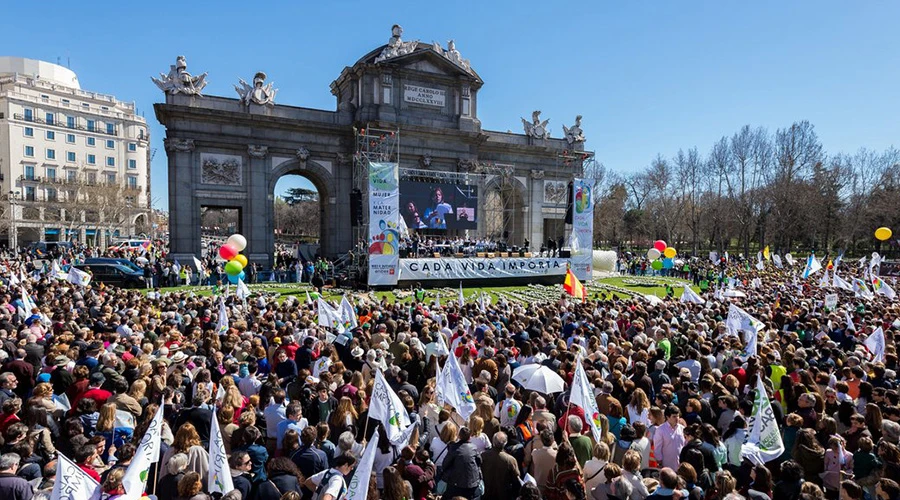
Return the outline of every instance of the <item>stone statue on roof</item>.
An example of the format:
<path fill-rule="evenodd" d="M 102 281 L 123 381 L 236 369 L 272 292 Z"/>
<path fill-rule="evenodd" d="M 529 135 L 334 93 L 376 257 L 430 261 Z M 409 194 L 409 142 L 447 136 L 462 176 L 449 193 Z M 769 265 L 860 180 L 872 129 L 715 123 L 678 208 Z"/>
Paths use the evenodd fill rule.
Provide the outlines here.
<path fill-rule="evenodd" d="M 538 139 L 544 139 L 549 138 L 550 134 L 548 127 L 549 119 L 542 121 L 540 119 L 541 110 L 537 110 L 532 113 L 532 123 L 522 117 L 523 126 L 526 136 Z"/>
<path fill-rule="evenodd" d="M 392 26 L 392 35 L 387 44 L 382 51 L 376 58 L 374 62 L 378 63 L 396 57 L 408 54 L 414 51 L 417 47 L 418 41 L 413 41 L 405 42 L 401 39 L 403 30 L 400 25 L 396 24 Z"/>
<path fill-rule="evenodd" d="M 564 136 L 569 144 L 581 143 L 585 142 L 585 137 L 582 130 L 580 126 L 582 117 L 581 115 L 576 115 L 575 123 L 570 129 L 563 125 Z"/>
<path fill-rule="evenodd" d="M 181 93 L 187 95 L 202 96 L 201 92 L 208 83 L 204 80 L 207 76 L 206 72 L 196 77 L 187 72 L 186 58 L 182 54 L 176 57 L 176 64 L 170 66 L 170 70 L 168 74 L 160 73 L 160 79 L 152 77 L 151 80 L 162 90 L 168 94 L 176 94 Z"/>
<path fill-rule="evenodd" d="M 252 103 L 259 105 L 275 105 L 274 101 L 277 90 L 273 88 L 273 83 L 265 83 L 267 76 L 264 72 L 257 72 L 254 77 L 252 86 L 242 79 L 239 79 L 239 85 L 235 85 L 234 88 L 240 96 L 241 102 L 248 106 Z"/>

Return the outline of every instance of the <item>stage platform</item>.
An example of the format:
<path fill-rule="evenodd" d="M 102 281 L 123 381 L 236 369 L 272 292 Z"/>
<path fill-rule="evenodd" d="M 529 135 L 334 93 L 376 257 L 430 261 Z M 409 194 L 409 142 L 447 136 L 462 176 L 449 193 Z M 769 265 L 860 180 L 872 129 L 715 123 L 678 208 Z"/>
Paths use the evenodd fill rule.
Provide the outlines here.
<path fill-rule="evenodd" d="M 448 257 L 438 256 L 431 258 L 400 258 L 398 286 L 403 287 L 413 285 L 418 282 L 427 287 L 458 286 L 461 281 L 463 286 L 511 286 L 527 284 L 552 284 L 563 283 L 570 258 L 532 257 L 521 257 L 503 253 L 486 253 L 477 257 Z"/>

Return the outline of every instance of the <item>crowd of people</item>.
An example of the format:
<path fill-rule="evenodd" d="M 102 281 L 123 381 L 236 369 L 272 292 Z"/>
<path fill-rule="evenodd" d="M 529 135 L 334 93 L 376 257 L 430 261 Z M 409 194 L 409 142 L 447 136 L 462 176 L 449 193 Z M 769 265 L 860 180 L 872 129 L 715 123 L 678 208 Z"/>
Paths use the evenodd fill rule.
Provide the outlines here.
<path fill-rule="evenodd" d="M 756 270 L 732 263 L 695 262 L 696 272 L 741 289 L 747 298 L 719 299 L 709 290 L 703 304 L 593 293 L 583 302 L 564 295 L 544 302 L 459 303 L 421 293 L 406 302 L 375 301 L 369 294 L 350 297 L 358 326 L 342 333 L 318 326 L 316 304 L 301 297 L 223 297 L 229 328 L 221 330 L 219 297 L 187 293 L 150 294 L 93 284 L 83 287 L 48 277 L 37 260 L 8 255 L 0 271 L 0 499 L 27 500 L 49 496 L 57 477 L 59 453 L 99 483 L 105 499 L 124 495 L 123 477 L 159 407 L 163 406 L 162 451 L 146 482 L 145 493 L 160 499 L 208 500 L 209 449 L 214 414 L 221 432 L 234 486 L 225 498 L 259 500 L 346 499 L 367 443 L 378 440 L 366 499 L 398 500 L 445 498 L 651 500 L 900 500 L 900 396 L 896 379 L 898 359 L 894 338 L 900 328 L 900 306 L 882 295 L 864 301 L 847 292 L 817 286 L 817 279 L 797 280 L 798 268 Z M 750 434 L 758 379 L 763 382 L 785 450 L 767 463 L 753 463 L 741 451 Z M 415 425 L 408 440 L 395 445 L 377 419 L 369 418 L 374 386 L 382 374 Z M 443 402 L 434 377 L 452 356 L 457 360 L 476 410 L 467 418 Z M 563 378 L 566 390 L 550 394 L 529 390 L 512 379 L 517 368 L 540 363 Z M 761 322 L 756 353 L 747 356 L 745 337 L 728 331 L 729 300 Z M 591 415 L 569 401 L 572 381 L 579 364 L 590 380 L 599 412 Z M 884 332 L 885 350 L 878 358 L 862 342 L 879 327 Z M 861 275 L 862 270 L 845 263 L 838 269 L 847 276 Z M 825 294 L 839 294 L 836 308 L 824 307 Z M 591 429 L 599 423 L 599 440 Z"/>

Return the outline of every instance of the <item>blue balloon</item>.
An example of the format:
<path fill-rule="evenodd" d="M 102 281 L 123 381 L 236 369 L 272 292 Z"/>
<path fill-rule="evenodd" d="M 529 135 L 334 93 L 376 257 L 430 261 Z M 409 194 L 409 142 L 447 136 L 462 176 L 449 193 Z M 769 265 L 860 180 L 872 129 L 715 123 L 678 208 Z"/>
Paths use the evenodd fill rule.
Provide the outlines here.
<path fill-rule="evenodd" d="M 232 284 L 237 284 L 239 279 L 240 279 L 240 275 L 236 275 L 232 276 L 233 275 L 227 275 L 227 277 L 228 281 Z"/>
<path fill-rule="evenodd" d="M 244 271 L 241 271 L 239 275 L 238 276 L 239 279 L 243 281 L 246 281 L 246 275 Z"/>
<path fill-rule="evenodd" d="M 663 258 L 663 268 L 666 269 L 670 269 L 674 267 L 674 263 L 673 259 L 669 258 L 665 258 L 664 260 Z"/>

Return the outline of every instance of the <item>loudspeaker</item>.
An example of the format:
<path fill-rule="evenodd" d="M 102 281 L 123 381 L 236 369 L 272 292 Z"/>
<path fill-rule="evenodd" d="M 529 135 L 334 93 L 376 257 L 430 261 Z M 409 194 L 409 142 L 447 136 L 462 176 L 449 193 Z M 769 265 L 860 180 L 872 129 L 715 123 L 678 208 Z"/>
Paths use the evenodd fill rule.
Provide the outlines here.
<path fill-rule="evenodd" d="M 567 198 L 566 203 L 565 224 L 572 224 L 573 220 L 574 188 L 573 182 L 569 182 L 567 186 Z"/>
<path fill-rule="evenodd" d="M 358 226 L 362 223 L 363 219 L 362 194 L 361 191 L 354 189 L 350 195 L 350 204 L 351 226 Z"/>
<path fill-rule="evenodd" d="M 562 258 L 571 258 L 571 251 L 567 249 L 566 250 L 560 249 L 559 252 L 559 257 Z"/>

